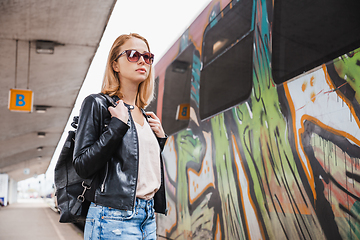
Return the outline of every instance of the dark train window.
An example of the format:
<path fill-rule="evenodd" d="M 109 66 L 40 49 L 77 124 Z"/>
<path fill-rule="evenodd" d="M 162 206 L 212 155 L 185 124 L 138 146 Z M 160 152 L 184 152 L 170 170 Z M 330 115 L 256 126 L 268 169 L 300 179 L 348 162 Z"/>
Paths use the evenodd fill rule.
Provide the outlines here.
<path fill-rule="evenodd" d="M 348 0 L 344 1 L 336 0 L 288 0 L 284 1 L 275 1 L 274 12 L 272 58 L 272 70 L 274 81 L 279 84 L 316 67 L 350 51 L 354 50 L 360 46 L 360 17 L 359 13 L 360 5 L 360 0 Z"/>
<path fill-rule="evenodd" d="M 190 44 L 167 68 L 165 74 L 164 93 L 163 102 L 162 117 L 162 121 L 163 127 L 165 132 L 169 135 L 173 134 L 187 127 L 189 122 L 189 115 L 191 87 L 192 69 L 191 67 L 192 65 L 194 49 L 194 45 Z"/>
<path fill-rule="evenodd" d="M 158 91 L 159 77 L 157 77 L 155 78 L 154 89 L 154 97 L 152 101 L 150 103 L 146 108 L 146 111 L 151 111 L 155 113 L 155 114 L 157 113 Z"/>
<path fill-rule="evenodd" d="M 203 66 L 200 77 L 200 118 L 204 119 L 227 109 L 247 99 L 250 95 L 252 84 L 252 69 L 253 37 L 252 24 L 253 0 L 242 0 L 238 2 L 233 1 L 231 9 L 229 4 L 207 27 L 204 33 L 202 50 L 203 48 L 202 58 Z"/>

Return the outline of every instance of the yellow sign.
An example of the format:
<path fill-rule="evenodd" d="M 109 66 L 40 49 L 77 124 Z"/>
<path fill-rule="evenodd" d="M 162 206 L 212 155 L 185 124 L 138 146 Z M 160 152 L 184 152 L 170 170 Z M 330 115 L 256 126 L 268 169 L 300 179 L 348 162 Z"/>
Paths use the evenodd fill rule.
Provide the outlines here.
<path fill-rule="evenodd" d="M 18 111 L 31 112 L 33 104 L 32 105 L 33 97 L 33 92 L 30 90 L 14 89 L 10 89 L 9 96 L 9 110 L 14 111 Z"/>
<path fill-rule="evenodd" d="M 176 120 L 188 120 L 190 117 L 190 104 L 188 103 L 184 103 L 186 104 L 179 104 L 177 108 Z"/>

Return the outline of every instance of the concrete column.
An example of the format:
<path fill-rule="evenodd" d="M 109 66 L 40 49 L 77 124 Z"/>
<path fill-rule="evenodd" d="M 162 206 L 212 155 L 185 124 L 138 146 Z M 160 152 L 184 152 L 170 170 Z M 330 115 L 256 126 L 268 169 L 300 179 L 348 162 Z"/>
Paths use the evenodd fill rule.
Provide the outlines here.
<path fill-rule="evenodd" d="M 9 204 L 11 204 L 17 202 L 18 191 L 17 190 L 17 181 L 13 180 L 15 179 L 10 178 L 9 180 L 8 195 L 8 200 Z"/>
<path fill-rule="evenodd" d="M 9 178 L 7 174 L 0 174 L 0 201 L 1 205 L 2 205 L 6 206 L 8 202 L 8 180 Z"/>

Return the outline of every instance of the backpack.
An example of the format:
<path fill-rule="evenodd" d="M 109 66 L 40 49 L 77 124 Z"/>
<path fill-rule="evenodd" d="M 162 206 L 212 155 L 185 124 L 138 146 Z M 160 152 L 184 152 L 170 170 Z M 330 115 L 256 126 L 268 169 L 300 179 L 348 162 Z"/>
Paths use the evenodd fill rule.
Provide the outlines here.
<path fill-rule="evenodd" d="M 83 179 L 77 174 L 73 165 L 73 156 L 77 125 L 79 117 L 75 116 L 71 125 L 75 129 L 68 132 L 68 135 L 62 149 L 55 167 L 54 178 L 56 191 L 55 194 L 58 208 L 60 212 L 60 218 L 59 222 L 64 223 L 73 223 L 85 221 L 90 204 L 90 202 L 86 200 L 84 195 L 86 190 L 90 189 L 91 184 L 95 177 L 91 179 Z M 110 102 L 112 106 L 116 106 L 112 98 L 105 94 L 101 94 Z"/>
<path fill-rule="evenodd" d="M 64 223 L 73 223 L 85 220 L 90 203 L 89 201 L 85 200 L 84 194 L 86 190 L 90 188 L 91 183 L 93 179 L 82 179 L 76 172 L 72 164 L 76 130 L 79 116 L 75 116 L 71 125 L 75 130 L 68 131 L 68 135 L 60 154 L 55 169 L 54 177 L 55 177 L 56 196 L 57 206 L 60 212 L 60 218 L 59 222 Z"/>

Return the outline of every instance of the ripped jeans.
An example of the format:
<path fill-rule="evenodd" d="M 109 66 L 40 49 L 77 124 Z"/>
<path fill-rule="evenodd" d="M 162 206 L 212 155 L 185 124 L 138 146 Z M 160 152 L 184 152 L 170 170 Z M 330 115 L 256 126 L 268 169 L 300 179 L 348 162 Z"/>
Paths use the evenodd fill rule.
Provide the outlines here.
<path fill-rule="evenodd" d="M 84 240 L 107 239 L 105 240 L 120 239 L 129 239 L 156 240 L 156 223 L 154 211 L 154 203 L 153 199 L 149 200 L 145 200 L 136 198 L 135 207 L 133 211 L 120 210 L 102 206 L 91 203 L 87 216 L 84 232 Z"/>

